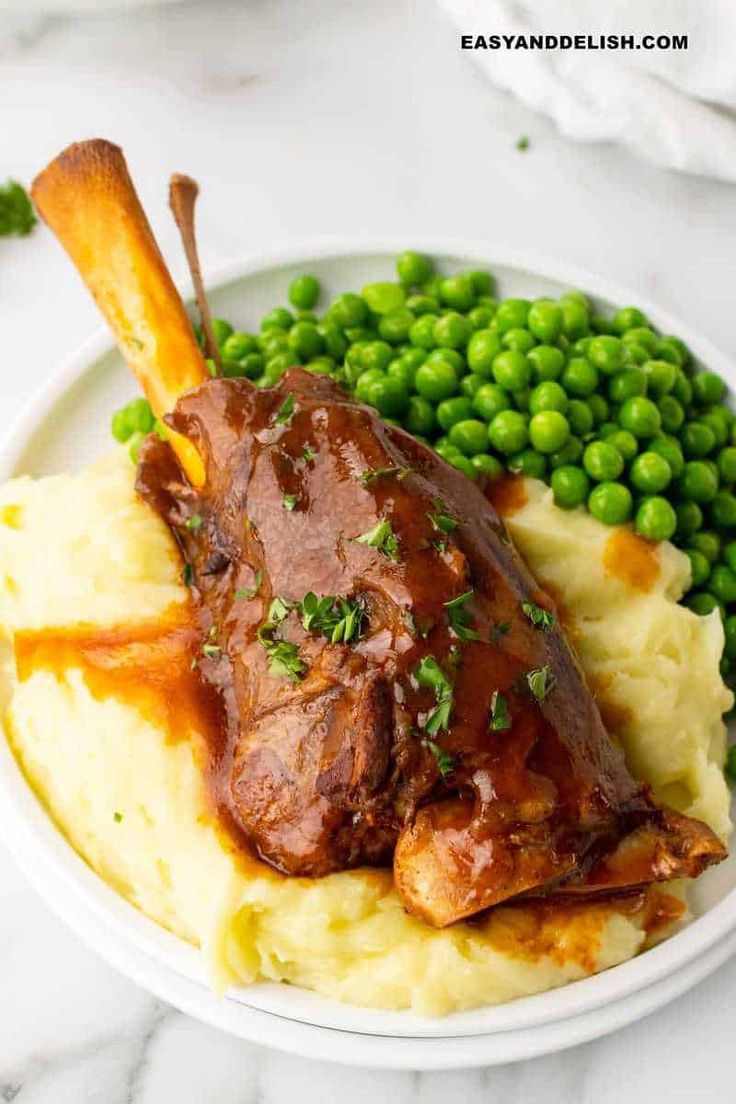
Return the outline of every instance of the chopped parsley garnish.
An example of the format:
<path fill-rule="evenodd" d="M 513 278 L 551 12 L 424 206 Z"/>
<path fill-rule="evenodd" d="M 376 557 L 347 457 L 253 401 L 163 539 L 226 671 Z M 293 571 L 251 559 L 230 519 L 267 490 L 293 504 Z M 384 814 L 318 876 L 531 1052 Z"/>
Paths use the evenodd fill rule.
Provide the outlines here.
<path fill-rule="evenodd" d="M 437 540 L 432 542 L 432 545 L 439 554 L 444 554 L 447 548 L 447 541 Z"/>
<path fill-rule="evenodd" d="M 429 513 L 427 515 L 435 530 L 447 534 L 451 532 L 456 528 L 458 524 L 457 520 L 446 514 L 438 513 Z"/>
<path fill-rule="evenodd" d="M 220 646 L 212 643 L 205 643 L 202 647 L 202 652 L 205 657 L 209 659 L 219 659 L 221 655 L 222 650 Z"/>
<path fill-rule="evenodd" d="M 188 587 L 192 586 L 193 578 L 193 571 L 191 566 L 189 563 L 185 563 L 183 567 L 182 573 L 182 577 L 184 585 Z"/>
<path fill-rule="evenodd" d="M 445 777 L 453 771 L 454 763 L 452 756 L 440 747 L 440 746 L 430 739 L 425 738 L 422 742 L 432 753 L 436 761 L 439 770 L 442 777 Z"/>
<path fill-rule="evenodd" d="M 534 698 L 539 702 L 543 702 L 555 685 L 556 680 L 548 665 L 544 665 L 543 667 L 529 671 L 526 676 L 527 683 Z"/>
<path fill-rule="evenodd" d="M 533 625 L 545 631 L 552 629 L 556 622 L 555 616 L 549 611 L 531 602 L 522 602 L 522 609 Z"/>
<path fill-rule="evenodd" d="M 491 638 L 490 636 L 491 643 L 499 643 L 502 638 L 511 630 L 511 622 L 500 622 L 495 625 L 491 633 Z"/>
<path fill-rule="evenodd" d="M 478 639 L 478 633 L 470 626 L 470 616 L 464 605 L 474 596 L 472 589 L 443 604 L 448 611 L 448 617 L 451 629 L 461 642 L 466 642 Z"/>
<path fill-rule="evenodd" d="M 234 596 L 237 599 L 250 599 L 256 596 L 258 593 L 262 584 L 263 574 L 260 569 L 254 572 L 254 585 L 250 588 L 235 589 Z"/>
<path fill-rule="evenodd" d="M 8 180 L 5 185 L 0 186 L 0 236 L 24 236 L 28 235 L 37 222 L 31 201 L 24 187 L 16 181 Z"/>
<path fill-rule="evenodd" d="M 491 731 L 505 731 L 511 727 L 511 720 L 508 710 L 508 705 L 505 697 L 497 690 L 492 694 L 489 727 Z"/>
<path fill-rule="evenodd" d="M 200 515 L 195 513 L 185 522 L 185 527 L 192 532 L 197 532 L 201 527 L 203 523 L 203 519 Z"/>
<path fill-rule="evenodd" d="M 360 477 L 361 482 L 366 486 L 378 479 L 384 477 L 393 477 L 400 481 L 404 479 L 409 474 L 410 470 L 408 467 L 387 466 L 379 469 L 370 469 L 363 472 Z"/>
<path fill-rule="evenodd" d="M 293 392 L 290 392 L 284 401 L 275 418 L 274 424 L 279 425 L 286 424 L 291 418 L 295 410 L 295 397 Z"/>
<path fill-rule="evenodd" d="M 438 705 L 429 715 L 425 724 L 425 730 L 431 735 L 436 735 L 439 730 L 448 730 L 452 703 L 452 685 L 437 661 L 433 656 L 424 656 L 414 673 L 416 679 L 420 686 L 433 690 Z"/>
<path fill-rule="evenodd" d="M 316 454 L 314 450 L 308 445 L 305 446 L 302 452 L 302 457 L 305 462 L 309 463 L 315 458 Z"/>
<path fill-rule="evenodd" d="M 383 519 L 373 528 L 355 539 L 358 543 L 362 543 L 378 549 L 384 556 L 393 561 L 398 561 L 398 542 L 389 520 Z"/>
<path fill-rule="evenodd" d="M 118 823 L 122 822 L 123 818 L 122 814 L 120 812 L 116 811 L 113 815 L 113 820 L 117 823 Z"/>
<path fill-rule="evenodd" d="M 350 600 L 342 597 L 329 595 L 320 599 L 312 592 L 308 592 L 297 606 L 304 630 L 319 633 L 332 643 L 349 643 L 360 638 L 365 608 L 363 602 L 359 599 Z"/>
<path fill-rule="evenodd" d="M 531 144 L 529 138 L 525 135 L 519 137 L 516 143 L 516 149 L 521 152 L 525 152 L 529 149 Z"/>
<path fill-rule="evenodd" d="M 298 647 L 293 643 L 276 639 L 274 634 L 294 606 L 292 602 L 277 596 L 271 602 L 266 620 L 257 630 L 257 639 L 267 652 L 269 665 L 269 673 L 275 676 L 285 676 L 293 682 L 299 681 L 304 675 L 307 669 L 306 665 L 299 655 Z"/>
<path fill-rule="evenodd" d="M 283 498 L 283 506 L 287 511 L 291 512 L 295 509 L 297 501 L 296 495 L 292 494 L 285 494 Z"/>

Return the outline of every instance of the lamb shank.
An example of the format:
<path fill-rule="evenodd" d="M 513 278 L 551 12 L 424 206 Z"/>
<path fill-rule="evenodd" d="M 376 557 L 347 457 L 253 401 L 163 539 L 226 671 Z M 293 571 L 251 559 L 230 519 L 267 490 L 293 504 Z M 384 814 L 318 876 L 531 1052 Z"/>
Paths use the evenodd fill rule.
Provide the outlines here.
<path fill-rule="evenodd" d="M 151 436 L 142 450 L 137 487 L 169 525 L 183 551 L 201 630 L 200 676 L 215 689 L 222 707 L 222 739 L 207 774 L 215 798 L 242 845 L 285 874 L 316 877 L 359 865 L 390 866 L 405 907 L 435 926 L 443 926 L 519 896 L 612 894 L 676 877 L 693 877 L 727 853 L 708 826 L 653 802 L 647 786 L 634 780 L 607 732 L 548 596 L 536 585 L 483 492 L 424 445 L 349 398 L 335 382 L 294 367 L 275 388 L 260 390 L 244 379 L 197 378 L 195 355 L 181 328 L 191 329 L 161 262 L 152 281 L 150 258 L 158 253 L 118 151 L 105 143 L 91 143 L 95 172 L 79 175 L 80 146 L 53 162 L 34 186 L 36 202 L 90 284 L 125 351 L 171 432 L 170 442 Z M 150 375 L 162 376 L 145 349 L 161 350 L 175 325 L 192 367 L 184 389 L 170 370 L 168 395 L 151 387 Z M 136 302 L 131 285 L 158 305 L 154 324 L 114 305 Z M 108 205 L 98 252 L 85 209 Z M 134 234 L 116 216 L 121 189 Z M 94 184 L 101 163 L 115 187 Z"/>

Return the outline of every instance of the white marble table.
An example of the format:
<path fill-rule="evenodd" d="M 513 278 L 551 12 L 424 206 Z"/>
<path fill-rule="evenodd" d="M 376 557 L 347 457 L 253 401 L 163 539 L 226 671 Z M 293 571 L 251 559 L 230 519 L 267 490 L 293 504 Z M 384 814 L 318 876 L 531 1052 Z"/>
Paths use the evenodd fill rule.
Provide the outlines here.
<path fill-rule="evenodd" d="M 736 196 L 732 187 L 661 173 L 610 147 L 571 147 L 508 98 L 488 88 L 457 50 L 455 36 L 428 0 L 373 0 L 369 5 L 328 0 L 211 1 L 144 13 L 71 19 L 0 13 L 0 179 L 12 174 L 26 180 L 62 145 L 75 138 L 104 134 L 123 144 L 176 272 L 183 270 L 163 199 L 170 170 L 190 171 L 203 185 L 199 234 L 206 268 L 251 252 L 329 233 L 403 233 L 408 246 L 421 233 L 479 235 L 579 263 L 657 299 L 735 354 L 733 234 L 736 226 Z M 117 975 L 64 930 L 23 881 L 6 853 L 0 850 L 0 1101 L 28 1104 L 202 1104 L 232 1102 L 340 1101 L 432 1104 L 447 1100 L 616 1104 L 636 1100 L 724 1104 L 735 1100 L 736 961 L 658 1014 L 609 1038 L 557 1056 L 486 1071 L 440 1074 L 381 1074 L 297 1060 L 240 1043 L 163 1006 Z M 98 324 L 94 311 L 49 235 L 39 231 L 26 241 L 0 242 L 0 314 L 4 346 L 0 409 L 6 422 L 59 361 Z M 521 133 L 532 138 L 527 154 L 514 149 Z"/>

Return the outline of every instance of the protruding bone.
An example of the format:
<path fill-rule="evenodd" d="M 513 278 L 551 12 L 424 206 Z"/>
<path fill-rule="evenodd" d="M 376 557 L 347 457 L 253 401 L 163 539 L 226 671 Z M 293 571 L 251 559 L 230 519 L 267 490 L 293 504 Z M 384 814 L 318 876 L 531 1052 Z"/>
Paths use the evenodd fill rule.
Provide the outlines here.
<path fill-rule="evenodd" d="M 195 206 L 199 191 L 197 182 L 185 174 L 173 174 L 170 179 L 169 192 L 169 205 L 179 230 L 194 288 L 204 339 L 205 352 L 214 363 L 219 375 L 221 371 L 221 358 L 213 330 L 211 315 L 202 277 L 195 231 Z"/>
<path fill-rule="evenodd" d="M 171 411 L 180 395 L 210 378 L 189 319 L 163 259 L 133 185 L 121 149 L 105 140 L 96 139 L 70 145 L 36 179 L 30 191 L 39 211 L 70 256 L 107 321 L 124 358 L 134 372 L 157 418 Z M 171 434 L 171 443 L 190 480 L 198 487 L 204 480 L 204 467 L 200 456 L 186 438 Z"/>

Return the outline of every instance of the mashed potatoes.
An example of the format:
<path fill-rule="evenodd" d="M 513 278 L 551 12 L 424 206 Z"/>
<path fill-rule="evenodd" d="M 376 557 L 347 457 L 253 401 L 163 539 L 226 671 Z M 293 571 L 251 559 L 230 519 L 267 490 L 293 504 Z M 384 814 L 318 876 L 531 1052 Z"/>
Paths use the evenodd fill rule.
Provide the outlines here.
<path fill-rule="evenodd" d="M 181 582 L 181 566 L 166 527 L 134 496 L 132 467 L 122 453 L 79 475 L 14 481 L 0 488 L 0 619 L 8 644 L 2 687 L 7 735 L 30 783 L 77 851 L 122 895 L 171 931 L 201 947 L 218 986 L 267 978 L 306 986 L 335 999 L 434 1015 L 548 989 L 626 960 L 643 947 L 656 920 L 668 915 L 667 895 L 656 889 L 626 906 L 584 905 L 562 913 L 538 907 L 496 909 L 483 922 L 436 931 L 404 913 L 387 871 L 349 871 L 317 881 L 284 878 L 261 864 L 235 856 L 211 815 L 197 762 L 200 746 L 197 729 L 177 730 L 164 695 L 151 677 L 145 706 L 109 669 L 104 686 L 90 677 L 73 646 L 81 631 L 88 642 L 122 625 L 130 638 L 142 637 L 173 608 L 185 616 L 187 593 Z M 652 780 L 661 797 L 702 818 L 724 836 L 729 832 L 727 791 L 719 768 L 725 744 L 721 713 L 731 701 L 717 673 L 722 631 L 717 618 L 702 620 L 675 603 L 688 573 L 688 560 L 667 545 L 651 555 L 648 584 L 621 576 L 610 556 L 610 532 L 585 514 L 562 514 L 541 485 L 527 485 L 528 502 L 507 518 L 515 537 L 539 577 L 565 602 L 562 611 L 587 673 L 637 774 Z M 28 636 L 45 636 L 47 648 L 27 649 Z"/>

